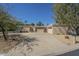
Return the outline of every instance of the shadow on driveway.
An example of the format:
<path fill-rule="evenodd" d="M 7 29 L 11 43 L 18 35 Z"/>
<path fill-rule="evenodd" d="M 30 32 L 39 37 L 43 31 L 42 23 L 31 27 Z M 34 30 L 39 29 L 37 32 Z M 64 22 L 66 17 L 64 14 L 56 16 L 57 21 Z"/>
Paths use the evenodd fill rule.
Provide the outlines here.
<path fill-rule="evenodd" d="M 79 56 L 79 49 L 69 52 L 59 55 L 57 56 Z"/>

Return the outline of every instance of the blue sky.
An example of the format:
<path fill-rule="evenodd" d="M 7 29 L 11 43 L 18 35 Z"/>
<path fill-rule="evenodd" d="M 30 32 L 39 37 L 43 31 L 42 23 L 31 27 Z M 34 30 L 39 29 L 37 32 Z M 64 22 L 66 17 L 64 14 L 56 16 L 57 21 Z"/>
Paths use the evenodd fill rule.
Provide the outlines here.
<path fill-rule="evenodd" d="M 5 8 L 6 6 L 7 11 L 13 16 L 18 18 L 20 21 L 25 22 L 26 19 L 28 23 L 33 23 L 31 22 L 36 23 L 39 21 L 43 22 L 45 24 L 50 24 L 55 22 L 53 18 L 52 19 L 53 13 L 52 8 L 52 4 L 39 4 L 41 3 L 37 4 L 32 4 L 34 3 L 30 4 L 31 3 L 27 4 L 29 3 L 22 4 L 18 3 L 20 4 L 14 4 L 16 3 L 12 4 L 14 3 L 10 4 L 12 3 L 8 4 L 0 4 L 3 5 Z"/>

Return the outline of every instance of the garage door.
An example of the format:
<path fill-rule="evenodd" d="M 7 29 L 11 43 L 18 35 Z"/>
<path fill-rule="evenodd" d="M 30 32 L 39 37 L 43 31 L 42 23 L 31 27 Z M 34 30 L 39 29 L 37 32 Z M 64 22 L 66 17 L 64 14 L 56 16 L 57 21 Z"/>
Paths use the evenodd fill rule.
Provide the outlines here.
<path fill-rule="evenodd" d="M 37 32 L 44 32 L 44 29 L 37 29 Z"/>

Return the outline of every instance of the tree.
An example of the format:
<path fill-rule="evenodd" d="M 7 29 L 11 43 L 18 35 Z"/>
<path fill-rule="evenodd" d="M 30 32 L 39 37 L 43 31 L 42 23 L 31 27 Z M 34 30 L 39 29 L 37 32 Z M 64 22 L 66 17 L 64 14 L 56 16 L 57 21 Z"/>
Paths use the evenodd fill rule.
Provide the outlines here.
<path fill-rule="evenodd" d="M 44 25 L 40 20 L 37 24 L 37 26 L 44 26 Z"/>
<path fill-rule="evenodd" d="M 48 23 L 47 26 L 49 25 Z"/>
<path fill-rule="evenodd" d="M 5 40 L 7 40 L 7 38 L 5 32 L 5 24 L 9 19 L 8 14 L 9 13 L 5 12 L 4 7 L 3 9 L 0 5 L 0 27 L 3 34 Z"/>
<path fill-rule="evenodd" d="M 10 22 L 9 20 L 8 24 L 6 24 L 7 29 L 6 27 L 6 29 L 9 31 L 16 31 L 20 26 L 24 25 L 23 22 L 19 21 L 19 19 L 15 17 L 11 16 L 10 17 Z"/>
<path fill-rule="evenodd" d="M 25 20 L 25 25 L 27 22 L 27 20 Z"/>
<path fill-rule="evenodd" d="M 79 4 L 75 4 L 71 3 L 70 4 L 66 3 L 68 4 L 54 4 L 54 7 L 55 11 L 54 9 L 56 17 L 56 22 L 62 25 L 66 25 L 68 28 L 67 32 L 70 30 L 75 33 L 73 33 L 75 36 L 75 38 L 78 33 L 79 25 Z"/>
<path fill-rule="evenodd" d="M 15 21 L 14 17 L 9 14 L 4 8 L 5 7 L 0 6 L 0 29 L 2 32 L 5 40 L 7 40 L 7 35 L 6 31 L 9 30 L 13 30 L 17 28 L 17 24 L 21 22 Z"/>
<path fill-rule="evenodd" d="M 35 26 L 35 24 L 33 23 L 30 24 L 33 26 Z"/>

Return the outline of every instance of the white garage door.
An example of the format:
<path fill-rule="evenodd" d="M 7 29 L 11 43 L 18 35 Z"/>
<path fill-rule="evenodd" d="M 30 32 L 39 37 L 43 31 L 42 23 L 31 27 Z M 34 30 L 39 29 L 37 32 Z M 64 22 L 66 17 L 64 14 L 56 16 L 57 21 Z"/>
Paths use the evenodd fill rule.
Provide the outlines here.
<path fill-rule="evenodd" d="M 37 32 L 44 32 L 44 29 L 37 29 Z"/>

